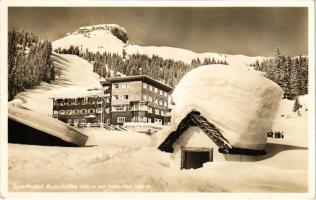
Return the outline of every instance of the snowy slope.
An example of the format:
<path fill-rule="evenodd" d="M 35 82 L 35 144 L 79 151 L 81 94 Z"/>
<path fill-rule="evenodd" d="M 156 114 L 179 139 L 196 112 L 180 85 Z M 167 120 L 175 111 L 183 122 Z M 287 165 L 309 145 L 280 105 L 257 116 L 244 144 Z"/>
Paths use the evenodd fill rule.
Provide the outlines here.
<path fill-rule="evenodd" d="M 30 89 L 20 93 L 15 97 L 15 103 L 19 99 L 23 101 L 23 106 L 39 112 L 46 115 L 51 115 L 52 113 L 53 103 L 51 98 L 60 94 L 68 93 L 72 92 L 73 93 L 83 92 L 91 88 L 96 88 L 101 86 L 99 80 L 99 78 L 97 74 L 93 72 L 93 66 L 89 62 L 74 55 L 67 55 L 54 53 L 52 56 L 52 59 L 56 68 L 61 71 L 59 72 L 62 74 L 49 84 L 42 82 L 41 85 L 33 89 Z"/>
<path fill-rule="evenodd" d="M 125 47 L 126 52 L 129 54 L 144 54 L 149 56 L 156 55 L 157 55 L 165 59 L 172 59 L 178 61 L 182 61 L 190 64 L 193 59 L 197 59 L 198 57 L 203 63 L 203 59 L 208 57 L 213 58 L 217 61 L 218 60 L 222 61 L 226 60 L 230 65 L 241 66 L 246 66 L 258 60 L 260 61 L 264 59 L 264 57 L 259 56 L 255 57 L 251 57 L 243 55 L 231 55 L 215 53 L 208 52 L 202 53 L 197 53 L 189 50 L 178 48 L 161 46 L 163 47 L 149 46 L 130 45 Z"/>
<path fill-rule="evenodd" d="M 243 55 L 230 55 L 215 53 L 208 52 L 202 53 L 197 53 L 189 50 L 173 47 L 169 47 L 163 46 L 159 47 L 155 46 L 146 46 L 134 45 L 127 41 L 125 42 L 120 39 L 111 33 L 111 27 L 115 27 L 123 33 L 121 34 L 127 34 L 125 29 L 115 24 L 100 24 L 102 25 L 97 25 L 82 27 L 78 30 L 70 34 L 68 34 L 64 37 L 53 42 L 52 44 L 54 49 L 59 47 L 64 48 L 68 48 L 72 45 L 77 46 L 84 51 L 87 49 L 92 52 L 108 52 L 117 53 L 121 55 L 124 48 L 127 54 L 142 54 L 150 56 L 157 55 L 165 59 L 172 59 L 178 61 L 182 61 L 186 63 L 191 63 L 192 59 L 199 58 L 203 63 L 203 59 L 208 57 L 213 58 L 216 60 L 226 60 L 229 64 L 241 66 L 246 66 L 258 60 L 260 61 L 265 58 L 260 56 L 255 57 L 251 57 Z"/>
<path fill-rule="evenodd" d="M 87 49 L 92 52 L 103 52 L 122 53 L 122 50 L 125 45 L 125 43 L 111 33 L 111 28 L 116 27 L 120 27 L 116 25 L 99 25 L 97 26 L 90 26 L 82 27 L 78 30 L 71 34 L 67 34 L 67 36 L 63 38 L 57 40 L 52 43 L 54 49 L 59 48 L 57 47 L 64 48 L 68 48 L 72 45 L 77 46 L 84 51 Z"/>

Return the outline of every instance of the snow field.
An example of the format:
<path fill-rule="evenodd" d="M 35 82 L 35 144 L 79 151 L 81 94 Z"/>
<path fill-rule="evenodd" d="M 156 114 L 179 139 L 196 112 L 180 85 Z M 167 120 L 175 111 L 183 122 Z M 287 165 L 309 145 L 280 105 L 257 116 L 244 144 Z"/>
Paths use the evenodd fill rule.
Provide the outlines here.
<path fill-rule="evenodd" d="M 290 118 L 280 117 L 285 113 L 291 113 L 294 102 L 282 100 L 279 112 L 276 116 L 272 129 L 284 131 L 285 139 L 278 139 L 268 138 L 268 147 L 282 149 L 269 159 L 256 162 L 219 162 L 205 163 L 204 167 L 196 170 L 180 170 L 180 163 L 174 161 L 169 154 L 160 151 L 156 148 L 164 135 L 160 135 L 165 129 L 153 136 L 149 136 L 131 131 L 125 132 L 107 131 L 98 128 L 80 129 L 85 134 L 89 136 L 87 147 L 78 148 L 9 144 L 9 170 L 9 191 L 16 191 L 14 185 L 19 184 L 54 184 L 69 183 L 78 185 L 83 184 L 95 184 L 101 186 L 94 191 L 131 191 L 142 192 L 146 191 L 189 192 L 307 192 L 307 181 L 308 177 L 307 168 L 307 144 L 308 134 L 307 121 L 308 111 L 302 111 L 302 116 Z M 92 65 L 77 56 L 54 54 L 55 63 L 59 63 L 62 73 L 60 78 L 50 84 L 43 83 L 37 88 L 20 93 L 12 103 L 18 104 L 49 115 L 52 111 L 50 96 L 64 90 L 68 87 L 95 87 L 99 84 L 97 75 L 92 72 Z M 149 186 L 144 188 L 138 187 L 129 188 L 113 187 L 118 184 L 135 185 L 142 185 Z M 48 192 L 61 191 L 93 191 L 92 189 L 86 190 L 78 188 L 74 190 L 43 190 Z M 301 97 L 301 103 L 308 102 L 308 97 Z M 225 85 L 225 81 L 216 83 Z M 33 191 L 29 189 L 23 191 Z"/>

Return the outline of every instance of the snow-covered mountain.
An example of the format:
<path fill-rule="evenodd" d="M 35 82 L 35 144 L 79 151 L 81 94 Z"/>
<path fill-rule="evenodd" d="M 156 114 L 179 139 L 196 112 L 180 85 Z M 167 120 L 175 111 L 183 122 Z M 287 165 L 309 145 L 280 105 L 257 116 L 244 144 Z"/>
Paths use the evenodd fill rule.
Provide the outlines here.
<path fill-rule="evenodd" d="M 87 49 L 92 52 L 98 52 L 96 51 L 103 52 L 122 53 L 122 49 L 126 46 L 127 37 L 126 30 L 118 25 L 112 24 L 102 24 L 104 25 L 88 26 L 82 27 L 78 30 L 72 33 L 67 33 L 65 37 L 57 40 L 52 43 L 54 49 L 59 48 L 57 47 L 64 48 L 68 48 L 72 45 L 77 46 L 83 51 Z M 120 36 L 125 36 L 126 40 L 119 39 Z"/>
<path fill-rule="evenodd" d="M 234 65 L 239 65 L 246 66 L 258 60 L 260 61 L 266 57 L 259 56 L 253 57 L 242 55 L 232 55 L 216 53 L 207 52 L 203 53 L 197 53 L 190 50 L 173 47 L 161 46 L 162 47 L 152 46 L 142 46 L 134 44 L 128 41 L 127 32 L 124 28 L 116 24 L 101 24 L 99 25 L 95 25 L 82 27 L 72 33 L 67 33 L 66 36 L 53 42 L 52 44 L 54 49 L 60 48 L 64 48 L 68 49 L 71 45 L 79 47 L 83 52 L 87 49 L 92 52 L 98 52 L 102 53 L 106 51 L 107 52 L 122 54 L 124 49 L 127 54 L 142 54 L 150 56 L 157 55 L 165 59 L 172 59 L 178 61 L 182 61 L 186 63 L 191 63 L 192 60 L 198 58 L 203 61 L 204 58 L 208 57 L 213 58 L 217 60 L 226 60 L 229 64 Z"/>

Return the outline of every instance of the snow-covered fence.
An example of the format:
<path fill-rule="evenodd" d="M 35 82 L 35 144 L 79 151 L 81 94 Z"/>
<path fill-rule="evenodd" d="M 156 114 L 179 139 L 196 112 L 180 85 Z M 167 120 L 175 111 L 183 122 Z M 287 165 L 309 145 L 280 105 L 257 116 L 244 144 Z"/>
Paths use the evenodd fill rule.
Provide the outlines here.
<path fill-rule="evenodd" d="M 69 124 L 75 127 L 82 128 L 104 128 L 108 130 L 123 131 L 127 131 L 127 129 L 119 125 L 113 125 L 97 123 L 81 123 L 77 124 Z"/>
<path fill-rule="evenodd" d="M 164 126 L 159 124 L 151 123 L 147 123 L 131 122 L 127 122 L 129 123 L 124 123 L 123 127 L 127 129 L 126 130 L 136 131 L 137 132 L 144 133 L 150 135 L 162 129 L 163 129 Z"/>

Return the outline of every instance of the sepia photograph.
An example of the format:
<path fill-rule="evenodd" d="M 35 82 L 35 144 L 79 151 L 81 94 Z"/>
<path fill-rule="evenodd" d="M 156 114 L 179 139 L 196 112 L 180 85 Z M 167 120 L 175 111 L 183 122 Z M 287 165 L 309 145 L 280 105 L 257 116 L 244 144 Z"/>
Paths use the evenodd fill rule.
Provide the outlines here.
<path fill-rule="evenodd" d="M 229 193 L 291 193 L 306 194 L 312 191 L 309 184 L 315 174 L 310 172 L 310 153 L 314 152 L 311 119 L 315 114 L 313 107 L 314 89 L 310 78 L 312 73 L 310 64 L 309 35 L 310 6 L 219 6 L 169 6 L 165 3 L 161 6 L 94 6 L 7 6 L 7 98 L 8 180 L 7 185 L 9 193 L 38 192 L 44 193 L 59 192 L 92 192 L 117 193 L 121 192 L 144 193 L 160 192 Z"/>

